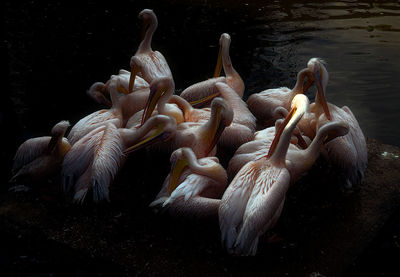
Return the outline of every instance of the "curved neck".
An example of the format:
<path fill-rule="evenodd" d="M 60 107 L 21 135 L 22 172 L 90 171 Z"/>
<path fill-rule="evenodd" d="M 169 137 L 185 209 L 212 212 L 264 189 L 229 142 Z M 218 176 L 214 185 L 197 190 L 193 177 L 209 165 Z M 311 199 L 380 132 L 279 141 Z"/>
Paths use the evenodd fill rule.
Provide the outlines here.
<path fill-rule="evenodd" d="M 292 90 L 291 95 L 291 100 L 292 100 L 294 96 L 300 93 L 303 93 L 303 90 L 304 80 L 306 76 L 308 70 L 307 68 L 302 70 L 297 74 L 297 80 L 295 85 Z"/>
<path fill-rule="evenodd" d="M 190 104 L 189 102 L 188 102 L 183 98 L 177 95 L 172 95 L 169 100 L 168 102 L 170 103 L 174 103 L 183 111 L 185 119 L 186 119 L 186 115 L 192 112 L 194 109 Z"/>
<path fill-rule="evenodd" d="M 189 167 L 192 172 L 209 178 L 217 181 L 220 183 L 224 182 L 224 176 L 226 180 L 226 174 L 221 174 L 221 176 L 218 176 L 222 169 L 222 171 L 224 171 L 221 166 L 217 163 L 213 163 L 213 162 L 203 165 L 199 163 L 197 158 L 194 153 L 190 150 L 185 152 L 185 155 L 188 161 Z"/>
<path fill-rule="evenodd" d="M 136 129 L 135 127 L 131 128 L 121 128 L 119 129 L 121 137 L 124 143 L 125 147 L 126 148 L 127 148 L 135 144 L 142 138 L 152 130 L 153 130 L 158 123 L 160 123 L 159 120 L 158 116 L 154 116 L 149 118 L 140 128 Z"/>
<path fill-rule="evenodd" d="M 304 114 L 306 110 L 304 109 L 299 109 L 294 112 L 294 114 L 288 123 L 284 122 L 281 126 L 281 128 L 285 127 L 282 131 L 278 131 L 271 145 L 270 151 L 271 151 L 271 147 L 273 152 L 269 154 L 269 160 L 274 163 L 284 163 L 287 152 L 290 142 L 292 134 L 297 124 L 300 120 Z M 273 148 L 273 144 L 277 144 L 274 150 Z M 278 142 L 275 141 L 278 140 Z"/>
<path fill-rule="evenodd" d="M 145 52 L 149 52 L 152 51 L 151 44 L 153 35 L 158 25 L 158 21 L 156 17 L 152 15 L 151 14 L 151 19 L 149 20 L 150 22 L 143 27 L 146 28 L 147 28 L 143 39 L 140 44 L 138 48 L 137 53 Z"/>

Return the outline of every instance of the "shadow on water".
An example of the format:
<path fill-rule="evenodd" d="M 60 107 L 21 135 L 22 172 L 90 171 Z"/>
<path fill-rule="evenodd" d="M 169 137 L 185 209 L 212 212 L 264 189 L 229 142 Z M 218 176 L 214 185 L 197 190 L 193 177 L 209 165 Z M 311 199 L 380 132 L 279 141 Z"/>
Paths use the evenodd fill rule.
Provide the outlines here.
<path fill-rule="evenodd" d="M 1 176 L 2 184 L 9 178 L 12 158 L 18 146 L 26 139 L 48 134 L 54 124 L 66 118 L 73 124 L 82 117 L 100 108 L 86 95 L 86 91 L 95 81 L 105 81 L 120 69 L 129 69 L 129 60 L 136 50 L 140 37 L 140 25 L 136 15 L 144 8 L 152 8 L 158 16 L 159 26 L 153 39 L 153 48 L 162 52 L 168 61 L 174 76 L 178 92 L 193 83 L 211 77 L 215 64 L 220 33 L 227 32 L 232 36 L 231 55 L 234 67 L 241 74 L 246 85 L 245 97 L 268 88 L 283 86 L 293 87 L 297 73 L 311 57 L 321 57 L 326 61 L 330 77 L 327 93 L 327 100 L 339 106 L 348 105 L 356 116 L 366 136 L 378 139 L 388 144 L 400 145 L 400 130 L 392 127 L 400 115 L 399 103 L 400 71 L 400 3 L 391 1 L 345 1 L 341 2 L 319 1 L 315 3 L 288 1 L 253 1 L 246 3 L 239 1 L 192 1 L 188 3 L 179 0 L 166 3 L 162 1 L 123 1 L 120 5 L 111 5 L 91 2 L 75 5 L 58 2 L 42 3 L 31 1 L 20 4 L 9 1 L 3 3 L 4 54 L 3 74 L 6 78 L 5 91 L 6 99 L 1 101 L 0 122 L 2 130 L 1 144 L 6 145 L 1 152 L 1 158 L 8 164 Z"/>

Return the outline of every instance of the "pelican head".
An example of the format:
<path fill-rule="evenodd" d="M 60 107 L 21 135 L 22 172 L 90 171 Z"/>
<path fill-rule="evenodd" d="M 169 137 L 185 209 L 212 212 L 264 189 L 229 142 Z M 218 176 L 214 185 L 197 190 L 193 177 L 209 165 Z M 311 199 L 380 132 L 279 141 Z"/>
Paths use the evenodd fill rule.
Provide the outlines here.
<path fill-rule="evenodd" d="M 209 152 L 214 148 L 218 141 L 222 133 L 225 129 L 227 127 L 232 123 L 233 119 L 233 111 L 229 104 L 222 98 L 216 96 L 211 103 L 211 115 L 210 120 L 211 118 L 210 124 L 207 129 L 207 135 L 212 138 L 210 145 Z"/>
<path fill-rule="evenodd" d="M 147 27 L 150 23 L 157 24 L 158 22 L 157 18 L 153 10 L 149 9 L 144 9 L 139 13 L 138 18 L 145 24 L 143 25 Z"/>
<path fill-rule="evenodd" d="M 161 77 L 154 80 L 150 83 L 150 91 L 148 100 L 146 106 L 144 110 L 141 124 L 143 125 L 148 119 L 152 114 L 156 106 L 160 101 L 164 105 L 172 95 L 174 93 L 173 89 L 174 85 L 173 80 L 169 77 Z"/>
<path fill-rule="evenodd" d="M 308 68 L 312 73 L 317 89 L 316 103 L 319 103 L 322 107 L 325 114 L 329 121 L 330 119 L 331 121 L 331 116 L 325 95 L 325 89 L 327 85 L 329 79 L 329 75 L 325 66 L 325 62 L 321 59 L 317 58 L 311 58 L 308 62 L 307 64 Z"/>
<path fill-rule="evenodd" d="M 296 126 L 298 122 L 305 113 L 309 111 L 309 101 L 308 97 L 303 94 L 297 94 L 293 99 L 291 103 L 291 109 L 285 118 L 283 122 L 279 127 L 277 131 L 273 141 L 271 144 L 267 157 L 271 157 L 278 149 L 278 145 L 282 137 L 284 136 L 288 137 L 287 142 L 289 143 L 292 132 Z M 286 155 L 287 147 L 281 147 L 280 151 L 285 151 L 283 157 Z"/>
<path fill-rule="evenodd" d="M 132 152 L 158 142 L 158 141 L 165 142 L 171 139 L 175 135 L 176 127 L 176 122 L 174 118 L 168 116 L 162 115 L 157 115 L 150 118 L 146 123 L 136 130 L 137 134 L 133 137 L 134 142 L 130 142 L 126 144 L 133 145 L 128 147 L 124 150 L 124 154 L 128 154 Z M 132 138 L 127 138 L 128 141 L 132 141 Z M 139 140 L 135 138 L 139 136 Z"/>
<path fill-rule="evenodd" d="M 193 151 L 193 150 L 187 147 L 183 147 L 174 151 L 171 155 L 170 161 L 171 165 L 170 178 L 168 184 L 168 190 L 169 196 L 178 187 L 179 183 L 187 177 L 190 172 L 210 178 L 221 184 L 226 183 L 227 176 L 225 172 L 218 162 L 218 158 L 214 157 L 209 157 L 198 160 Z M 185 172 L 185 169 L 191 170 Z"/>

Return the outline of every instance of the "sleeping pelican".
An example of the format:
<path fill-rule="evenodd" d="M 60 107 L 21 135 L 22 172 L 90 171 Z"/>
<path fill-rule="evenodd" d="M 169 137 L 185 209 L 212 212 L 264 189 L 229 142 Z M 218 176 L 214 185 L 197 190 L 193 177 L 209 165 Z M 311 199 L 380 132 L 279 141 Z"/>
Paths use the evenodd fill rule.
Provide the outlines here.
<path fill-rule="evenodd" d="M 93 192 L 93 201 L 109 200 L 109 188 L 115 176 L 124 162 L 127 154 L 143 147 L 147 146 L 160 140 L 164 142 L 170 139 L 175 134 L 176 125 L 174 120 L 164 115 L 158 115 L 153 117 L 138 129 L 117 128 L 114 124 L 108 123 L 98 127 L 90 132 L 75 143 L 64 159 L 62 172 L 63 188 L 65 192 L 73 191 L 73 201 L 79 203 L 83 203 L 89 190 Z"/>
<path fill-rule="evenodd" d="M 220 45 L 216 68 L 213 78 L 200 82 L 190 86 L 183 91 L 180 95 L 182 97 L 186 100 L 190 102 L 194 106 L 199 106 L 203 103 L 205 103 L 204 98 L 208 97 L 210 102 L 214 97 L 220 95 L 215 85 L 218 82 L 223 82 L 229 85 L 237 94 L 242 99 L 245 87 L 243 80 L 233 67 L 232 64 L 229 53 L 231 39 L 228 33 L 223 33 L 220 38 Z M 221 73 L 223 67 L 226 77 L 219 77 Z"/>
<path fill-rule="evenodd" d="M 22 143 L 18 149 L 15 156 L 12 171 L 13 176 L 10 182 L 17 181 L 21 179 L 25 179 L 37 181 L 55 175 L 60 169 L 64 157 L 71 147 L 68 141 L 64 136 L 67 129 L 70 125 L 68 121 L 61 121 L 52 128 L 51 136 L 47 136 L 29 139 Z"/>
<path fill-rule="evenodd" d="M 292 102 L 292 108 L 288 116 L 277 133 L 274 139 L 267 155 L 257 160 L 249 162 L 239 171 L 226 190 L 222 198 L 219 210 L 219 220 L 223 243 L 229 252 L 241 255 L 255 255 L 257 248 L 259 237 L 269 229 L 273 227 L 277 221 L 282 211 L 286 193 L 289 187 L 291 177 L 285 159 L 290 142 L 293 130 L 303 114 L 306 112 L 308 100 L 306 96 L 302 95 L 296 95 Z"/>
<path fill-rule="evenodd" d="M 326 101 L 319 96 L 324 95 L 329 78 L 329 74 L 321 60 L 317 58 L 314 58 L 309 61 L 309 67 L 313 69 L 316 77 L 317 93 L 315 100 L 310 109 L 315 115 L 315 120 L 311 122 L 317 130 L 329 122 L 343 122 L 347 123 L 349 127 L 349 131 L 347 135 L 338 138 L 327 143 L 325 147 L 327 151 L 323 153 L 327 160 L 335 167 L 339 168 L 343 175 L 348 185 L 359 183 L 363 177 L 368 161 L 367 148 L 364 135 L 354 115 L 347 106 L 340 108 L 333 104 L 328 103 L 329 113 L 326 112 L 323 106 Z"/>
<path fill-rule="evenodd" d="M 152 10 L 148 9 L 144 9 L 139 13 L 139 17 L 143 23 L 143 30 L 145 30 L 145 35 L 138 48 L 135 54 L 131 59 L 130 64 L 131 68 L 131 72 L 128 91 L 131 92 L 133 91 L 136 75 L 140 75 L 143 79 L 149 83 L 155 79 L 161 77 L 169 77 L 173 80 L 172 74 L 167 62 L 163 55 L 158 51 L 153 51 L 151 47 L 152 38 L 155 31 L 158 25 L 158 21 L 156 15 Z"/>
<path fill-rule="evenodd" d="M 227 176 L 225 170 L 219 163 L 217 157 L 207 157 L 198 159 L 194 153 L 190 148 L 184 147 L 174 151 L 171 156 L 171 170 L 164 182 L 161 190 L 154 201 L 150 205 L 151 207 L 160 206 L 164 209 L 167 209 L 171 215 L 179 217 L 185 216 L 191 218 L 216 218 L 221 197 L 227 185 Z"/>

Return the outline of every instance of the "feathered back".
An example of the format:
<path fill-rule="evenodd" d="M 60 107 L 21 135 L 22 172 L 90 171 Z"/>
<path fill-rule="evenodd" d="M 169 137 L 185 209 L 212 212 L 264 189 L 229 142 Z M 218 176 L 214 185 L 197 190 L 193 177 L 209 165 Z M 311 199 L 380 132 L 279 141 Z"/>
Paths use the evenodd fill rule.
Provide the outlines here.
<path fill-rule="evenodd" d="M 74 188 L 74 201 L 81 203 L 83 202 L 89 189 L 93 189 L 93 200 L 97 202 L 104 199 L 109 200 L 109 186 L 118 171 L 123 154 L 123 145 L 117 128 L 112 123 L 105 126 L 101 126 L 91 132 L 78 141 L 74 145 L 65 157 L 62 172 L 63 187 L 66 192 Z"/>

